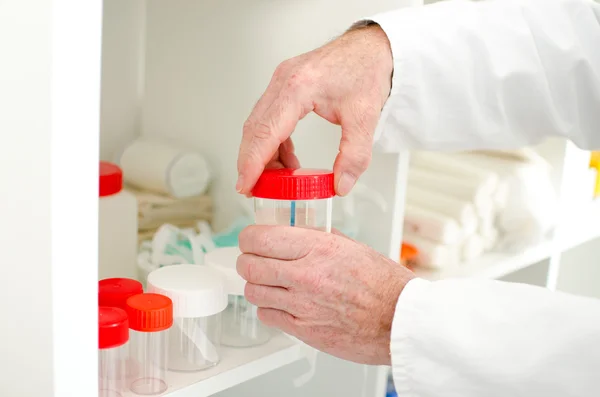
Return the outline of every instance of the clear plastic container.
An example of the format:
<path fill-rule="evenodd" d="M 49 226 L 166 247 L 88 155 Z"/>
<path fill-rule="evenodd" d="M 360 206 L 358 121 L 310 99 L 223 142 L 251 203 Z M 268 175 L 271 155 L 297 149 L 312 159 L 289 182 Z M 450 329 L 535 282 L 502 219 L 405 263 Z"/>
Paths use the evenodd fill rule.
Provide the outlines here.
<path fill-rule="evenodd" d="M 129 327 L 127 314 L 124 310 L 112 307 L 99 307 L 99 351 L 98 358 L 99 380 L 99 397 L 121 397 L 123 392 L 126 391 L 126 371 L 128 356 Z"/>
<path fill-rule="evenodd" d="M 221 314 L 227 305 L 227 297 L 223 277 L 215 270 L 207 266 L 191 265 L 172 265 L 155 270 L 148 276 L 147 283 L 149 291 L 165 295 L 172 299 L 174 307 L 174 325 L 169 332 L 169 369 L 176 371 L 199 371 L 215 366 L 220 360 L 220 352 L 222 323 Z"/>
<path fill-rule="evenodd" d="M 132 358 L 136 369 L 131 374 L 130 390 L 139 395 L 153 395 L 160 394 L 166 391 L 168 387 L 167 379 L 168 357 L 168 332 L 173 323 L 173 305 L 171 299 L 162 295 L 150 293 L 145 293 L 130 297 L 127 301 L 127 314 L 129 318 Z"/>
<path fill-rule="evenodd" d="M 257 314 L 257 307 L 248 302 L 244 297 L 245 280 L 237 273 L 236 266 L 236 262 L 238 257 L 241 253 L 238 247 L 229 247 L 225 248 L 218 248 L 206 254 L 205 259 L 206 264 L 222 273 L 226 281 L 226 288 L 229 295 L 227 308 L 223 313 L 223 324 L 222 343 L 227 346 L 236 347 L 248 347 L 260 345 L 266 343 L 271 337 L 271 330 L 259 321 Z"/>
<path fill-rule="evenodd" d="M 256 224 L 277 225 L 284 225 L 314 228 L 329 232 L 331 231 L 332 215 L 332 199 L 335 195 L 333 172 L 325 170 L 303 169 L 272 169 L 263 171 L 252 192 L 254 199 Z"/>
<path fill-rule="evenodd" d="M 120 308 L 126 311 L 126 302 L 129 297 L 143 293 L 143 288 L 141 283 L 137 280 L 122 278 L 112 278 L 108 279 L 99 280 L 99 292 L 98 294 L 99 306 L 114 307 Z"/>
<path fill-rule="evenodd" d="M 136 198 L 130 193 L 123 189 L 123 177 L 121 169 L 115 164 L 100 161 L 99 192 L 99 247 L 99 279 L 118 277 L 137 278 L 138 215 Z"/>

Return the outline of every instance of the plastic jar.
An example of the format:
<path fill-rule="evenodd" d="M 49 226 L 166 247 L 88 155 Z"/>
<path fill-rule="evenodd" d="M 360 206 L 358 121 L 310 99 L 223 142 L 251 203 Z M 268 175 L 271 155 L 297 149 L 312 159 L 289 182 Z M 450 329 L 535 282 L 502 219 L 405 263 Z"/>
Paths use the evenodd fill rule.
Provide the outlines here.
<path fill-rule="evenodd" d="M 136 369 L 132 374 L 133 378 L 130 385 L 130 391 L 140 395 L 153 395 L 162 393 L 167 390 L 168 344 L 167 334 L 173 323 L 173 307 L 171 299 L 163 295 L 148 293 L 131 296 L 127 301 L 127 313 L 129 320 L 132 356 Z"/>
<path fill-rule="evenodd" d="M 106 162 L 100 162 L 99 197 L 99 279 L 118 277 L 137 278 L 137 222 L 138 216 L 136 199 L 132 194 L 123 190 L 123 177 L 121 169 L 117 165 Z"/>
<path fill-rule="evenodd" d="M 271 333 L 270 329 L 260 322 L 257 316 L 257 307 L 248 302 L 244 297 L 245 280 L 237 273 L 236 266 L 237 259 L 241 253 L 238 247 L 228 247 L 226 248 L 218 248 L 206 254 L 205 259 L 205 264 L 217 270 L 224 276 L 226 283 L 226 289 L 229 296 L 227 308 L 223 313 L 223 324 L 222 343 L 227 346 L 236 347 L 248 347 L 260 345 L 268 342 L 271 337 Z"/>
<path fill-rule="evenodd" d="M 99 307 L 99 352 L 98 356 L 99 384 L 99 397 L 121 397 L 126 388 L 126 370 L 128 355 L 128 347 L 129 333 L 128 318 L 126 312 L 122 309 L 111 307 Z"/>
<path fill-rule="evenodd" d="M 193 265 L 172 265 L 155 270 L 148 275 L 147 285 L 149 291 L 162 294 L 172 299 L 174 308 L 174 325 L 169 332 L 169 369 L 176 371 L 197 371 L 213 367 L 220 361 L 221 327 L 221 312 L 228 306 L 223 277 L 215 270 L 207 266 Z"/>
<path fill-rule="evenodd" d="M 99 290 L 98 294 L 99 306 L 114 307 L 120 308 L 126 311 L 126 302 L 129 297 L 143 293 L 143 288 L 141 283 L 137 280 L 122 278 L 112 278 L 108 279 L 99 280 Z"/>
<path fill-rule="evenodd" d="M 276 225 L 284 225 L 315 228 L 330 232 L 332 217 L 332 199 L 335 195 L 333 172 L 325 170 L 305 169 L 272 169 L 265 170 L 258 180 L 252 192 L 254 199 L 256 224 Z"/>

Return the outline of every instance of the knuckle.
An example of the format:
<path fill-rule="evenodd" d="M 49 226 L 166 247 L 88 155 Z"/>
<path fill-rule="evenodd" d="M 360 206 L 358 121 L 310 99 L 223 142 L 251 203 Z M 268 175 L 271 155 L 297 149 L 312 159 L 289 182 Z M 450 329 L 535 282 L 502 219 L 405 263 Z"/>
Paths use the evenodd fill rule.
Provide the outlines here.
<path fill-rule="evenodd" d="M 247 283 L 244 290 L 244 294 L 246 299 L 251 303 L 257 306 L 260 306 L 261 300 L 261 295 L 260 288 L 257 286 L 253 284 L 249 283 Z"/>
<path fill-rule="evenodd" d="M 248 255 L 242 254 L 242 255 L 238 257 L 236 265 L 237 271 L 240 276 L 247 281 L 249 281 L 250 275 L 250 270 L 249 272 L 250 264 L 250 260 Z"/>
<path fill-rule="evenodd" d="M 274 72 L 274 77 L 277 79 L 281 78 L 286 75 L 289 70 L 290 70 L 292 63 L 292 59 L 287 59 L 279 64 L 276 68 Z"/>
<path fill-rule="evenodd" d="M 257 141 L 270 140 L 275 136 L 273 128 L 267 123 L 259 121 L 248 120 L 244 123 L 243 130 L 243 135 L 250 136 L 252 140 L 259 140 Z"/>
<path fill-rule="evenodd" d="M 357 168 L 363 171 L 367 169 L 371 161 L 372 157 L 372 156 L 370 151 L 357 151 L 354 155 L 354 163 Z"/>

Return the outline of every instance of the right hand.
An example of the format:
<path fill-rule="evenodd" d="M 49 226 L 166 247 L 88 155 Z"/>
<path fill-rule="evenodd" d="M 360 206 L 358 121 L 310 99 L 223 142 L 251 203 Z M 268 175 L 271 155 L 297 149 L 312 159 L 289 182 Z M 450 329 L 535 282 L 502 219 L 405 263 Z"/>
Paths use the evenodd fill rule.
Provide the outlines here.
<path fill-rule="evenodd" d="M 277 68 L 267 89 L 244 125 L 238 160 L 238 181 L 236 187 L 238 192 L 248 195 L 265 167 L 285 167 L 296 168 L 300 166 L 290 137 L 298 121 L 312 111 L 332 123 L 342 126 L 342 137 L 334 167 L 336 194 L 343 196 L 349 193 L 359 177 L 370 164 L 373 136 L 383 106 L 390 93 L 393 64 L 391 49 L 386 33 L 376 24 L 371 26 L 352 29 L 340 37 L 322 47 L 284 62 Z"/>

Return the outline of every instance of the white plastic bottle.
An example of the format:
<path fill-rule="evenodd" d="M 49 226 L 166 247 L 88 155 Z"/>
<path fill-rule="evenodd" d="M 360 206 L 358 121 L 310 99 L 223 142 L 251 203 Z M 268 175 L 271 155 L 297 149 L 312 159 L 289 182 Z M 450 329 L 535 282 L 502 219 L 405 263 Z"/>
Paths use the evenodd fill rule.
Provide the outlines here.
<path fill-rule="evenodd" d="M 112 278 L 137 278 L 137 222 L 138 216 L 136 199 L 132 194 L 123 190 L 123 177 L 121 169 L 117 165 L 106 162 L 100 162 L 99 195 L 99 279 Z"/>

